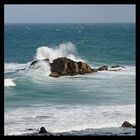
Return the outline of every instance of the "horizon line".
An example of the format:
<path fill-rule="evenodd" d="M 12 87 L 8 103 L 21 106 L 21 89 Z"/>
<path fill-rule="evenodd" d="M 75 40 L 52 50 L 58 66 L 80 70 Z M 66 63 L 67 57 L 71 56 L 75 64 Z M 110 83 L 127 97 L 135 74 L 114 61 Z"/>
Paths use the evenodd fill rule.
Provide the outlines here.
<path fill-rule="evenodd" d="M 137 23 L 135 22 L 47 22 L 49 23 L 43 22 L 32 22 L 34 23 L 30 22 L 32 23 L 26 22 L 25 23 L 23 22 L 24 23 L 18 22 L 8 22 L 3 24 L 90 24 L 103 23 Z"/>

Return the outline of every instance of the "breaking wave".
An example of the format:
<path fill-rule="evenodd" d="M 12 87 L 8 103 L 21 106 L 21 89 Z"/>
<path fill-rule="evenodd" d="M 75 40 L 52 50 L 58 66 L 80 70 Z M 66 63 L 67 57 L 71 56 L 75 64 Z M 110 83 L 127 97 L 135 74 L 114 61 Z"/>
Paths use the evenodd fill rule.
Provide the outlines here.
<path fill-rule="evenodd" d="M 25 64 L 13 63 L 5 63 L 4 66 L 4 71 L 5 73 L 16 72 L 17 70 L 21 70 L 26 68 L 27 66 L 28 64 L 29 66 L 29 63 Z"/>
<path fill-rule="evenodd" d="M 16 79 L 4 79 L 4 86 L 8 87 L 15 86 L 16 86 L 15 82 L 13 81 Z"/>
<path fill-rule="evenodd" d="M 44 46 L 37 48 L 36 53 L 35 59 L 40 60 L 42 60 L 48 58 L 51 63 L 54 59 L 61 57 L 66 57 L 75 61 L 82 61 L 80 57 L 77 56 L 77 53 L 76 48 L 74 44 L 70 42 L 66 43 L 63 43 L 59 45 L 55 48 L 50 48 L 46 46 Z"/>

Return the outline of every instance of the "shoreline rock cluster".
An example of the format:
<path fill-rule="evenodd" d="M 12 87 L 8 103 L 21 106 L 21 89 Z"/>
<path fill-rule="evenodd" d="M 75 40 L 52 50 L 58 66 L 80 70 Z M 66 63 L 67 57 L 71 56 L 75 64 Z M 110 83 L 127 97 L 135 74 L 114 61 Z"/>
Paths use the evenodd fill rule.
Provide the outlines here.
<path fill-rule="evenodd" d="M 70 76 L 79 75 L 77 74 L 81 75 L 93 73 L 95 73 L 99 71 L 116 71 L 120 70 L 115 68 L 124 68 L 124 67 L 117 65 L 111 66 L 109 69 L 109 66 L 105 65 L 102 66 L 98 68 L 90 68 L 92 67 L 88 64 L 80 61 L 78 62 L 72 60 L 65 57 L 59 57 L 61 58 L 54 59 L 52 63 L 49 63 L 49 59 L 39 60 L 34 61 L 30 64 L 29 68 L 31 68 L 37 63 L 40 61 L 44 61 L 50 64 L 51 70 L 51 74 L 49 76 L 57 78 L 57 77 L 64 76 Z"/>
<path fill-rule="evenodd" d="M 44 128 L 46 127 L 42 127 L 37 131 L 39 132 L 34 132 L 26 134 L 22 134 L 24 135 L 27 136 L 25 135 L 30 136 L 64 136 L 67 134 L 63 133 L 53 133 L 49 132 Z M 123 121 L 125 122 L 119 127 L 123 128 L 127 128 L 134 129 L 136 128 L 136 126 L 127 121 Z M 27 129 L 31 131 L 33 129 Z"/>

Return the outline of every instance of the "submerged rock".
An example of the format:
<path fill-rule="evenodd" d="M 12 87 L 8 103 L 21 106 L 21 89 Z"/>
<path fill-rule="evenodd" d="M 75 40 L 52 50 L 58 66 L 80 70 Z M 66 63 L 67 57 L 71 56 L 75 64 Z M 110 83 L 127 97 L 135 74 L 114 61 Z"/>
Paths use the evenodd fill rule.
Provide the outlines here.
<path fill-rule="evenodd" d="M 118 71 L 123 70 L 121 69 L 126 67 L 118 65 L 114 65 L 110 67 L 109 70 L 110 71 Z"/>
<path fill-rule="evenodd" d="M 98 71 L 108 70 L 108 66 L 106 65 L 100 67 L 99 66 Z"/>
<path fill-rule="evenodd" d="M 96 69 L 92 69 L 92 72 L 98 72 L 98 70 Z"/>
<path fill-rule="evenodd" d="M 39 62 L 44 61 L 45 62 L 49 62 L 49 59 L 47 57 L 46 59 L 40 60 L 36 60 L 32 62 L 29 66 L 29 68 L 33 68 L 34 66 L 35 65 Z"/>
<path fill-rule="evenodd" d="M 27 129 L 25 130 L 27 131 L 33 131 L 35 129 L 29 128 Z"/>
<path fill-rule="evenodd" d="M 122 125 L 122 127 L 134 128 L 136 127 L 127 121 L 125 121 Z"/>
<path fill-rule="evenodd" d="M 112 71 L 118 71 L 122 69 L 120 68 L 125 68 L 125 67 L 118 65 L 114 65 L 110 67 L 106 65 L 104 65 L 100 67 L 96 70 L 101 71 L 109 71 L 107 70 Z"/>
<path fill-rule="evenodd" d="M 116 68 L 120 67 L 121 68 L 126 68 L 123 66 L 118 65 L 114 65 L 109 68 Z"/>

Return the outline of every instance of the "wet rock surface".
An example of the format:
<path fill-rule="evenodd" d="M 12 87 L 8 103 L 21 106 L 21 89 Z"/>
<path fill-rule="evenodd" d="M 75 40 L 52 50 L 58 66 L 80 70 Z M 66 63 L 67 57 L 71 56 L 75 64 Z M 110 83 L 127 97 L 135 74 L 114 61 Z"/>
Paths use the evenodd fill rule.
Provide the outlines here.
<path fill-rule="evenodd" d="M 85 74 L 95 72 L 89 65 L 85 63 L 80 61 L 78 62 L 76 62 L 72 60 L 65 57 L 60 57 L 62 58 L 58 58 L 53 61 L 53 63 L 50 63 L 51 68 L 51 72 L 52 72 L 49 76 L 55 77 L 59 77 L 62 76 L 67 75 L 71 76 L 79 74 Z"/>

